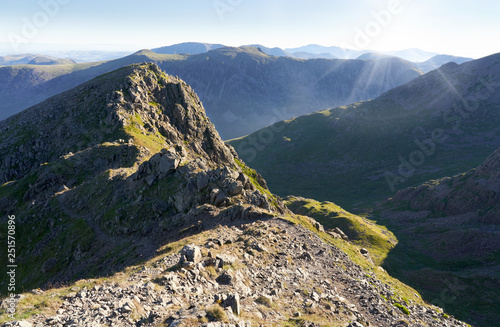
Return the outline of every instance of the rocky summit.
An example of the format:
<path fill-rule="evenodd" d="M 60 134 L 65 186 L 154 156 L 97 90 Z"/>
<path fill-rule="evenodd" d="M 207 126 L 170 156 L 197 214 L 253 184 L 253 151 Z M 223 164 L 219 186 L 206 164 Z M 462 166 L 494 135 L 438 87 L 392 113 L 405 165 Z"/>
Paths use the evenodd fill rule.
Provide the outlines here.
<path fill-rule="evenodd" d="M 112 271 L 152 254 L 161 242 L 207 228 L 227 220 L 262 218 L 285 212 L 285 207 L 270 194 L 262 178 L 239 161 L 234 151 L 224 144 L 205 114 L 201 103 L 190 87 L 175 77 L 167 76 L 155 65 L 135 65 L 113 72 L 53 98 L 13 117 L 0 125 L 2 144 L 2 212 L 16 215 L 19 226 L 31 233 L 19 233 L 20 277 L 23 285 L 39 286 L 72 279 L 80 276 Z"/>
<path fill-rule="evenodd" d="M 436 307 L 425 303 L 413 289 L 392 278 L 371 260 L 369 252 L 348 241 L 339 228 L 328 230 L 311 218 L 294 214 L 288 210 L 280 198 L 270 192 L 263 177 L 245 165 L 230 146 L 223 143 L 191 87 L 177 77 L 168 76 L 153 64 L 136 64 L 108 73 L 28 109 L 0 123 L 1 156 L 0 197 L 2 243 L 7 235 L 7 217 L 15 216 L 16 236 L 16 272 L 14 297 L 6 294 L 0 307 L 0 322 L 7 326 L 352 326 L 467 326 Z M 3 293 L 10 281 L 2 276 L 0 288 Z"/>

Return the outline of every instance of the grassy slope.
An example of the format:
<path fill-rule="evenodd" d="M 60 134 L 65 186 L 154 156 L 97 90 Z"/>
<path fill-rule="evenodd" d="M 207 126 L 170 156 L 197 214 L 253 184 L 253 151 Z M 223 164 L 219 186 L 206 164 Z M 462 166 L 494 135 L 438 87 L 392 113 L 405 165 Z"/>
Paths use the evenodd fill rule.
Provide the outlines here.
<path fill-rule="evenodd" d="M 241 157 L 250 166 L 258 170 L 266 179 L 271 190 L 282 197 L 292 194 L 320 200 L 334 200 L 343 207 L 352 210 L 356 207 L 366 207 L 393 194 L 384 176 L 384 172 L 397 170 L 400 163 L 399 156 L 407 157 L 414 151 L 419 150 L 414 140 L 420 138 L 411 133 L 418 127 L 431 131 L 435 128 L 447 128 L 439 118 L 433 118 L 427 114 L 417 114 L 405 111 L 391 101 L 379 101 L 375 102 L 364 102 L 345 107 L 322 111 L 275 124 L 243 138 L 229 141 Z M 434 154 L 425 158 L 424 164 L 418 167 L 418 172 L 402 183 L 397 185 L 397 189 L 418 184 L 424 181 L 458 173 L 476 167 L 492 150 L 500 135 L 483 137 L 481 130 L 497 130 L 496 119 L 475 122 L 468 126 L 467 134 L 456 136 L 451 134 L 448 144 L 439 144 Z M 478 140 L 473 143 L 466 140 L 469 135 L 478 135 Z M 429 132 L 420 139 L 429 137 Z"/>
<path fill-rule="evenodd" d="M 379 225 L 375 222 L 350 213 L 333 203 L 328 201 L 322 202 L 310 199 L 298 198 L 292 196 L 286 198 L 285 202 L 288 208 L 294 213 L 311 217 L 322 224 L 325 228 L 329 229 L 340 228 L 349 238 L 355 244 L 368 249 L 374 262 L 380 265 L 397 243 L 395 236 L 383 226 Z"/>

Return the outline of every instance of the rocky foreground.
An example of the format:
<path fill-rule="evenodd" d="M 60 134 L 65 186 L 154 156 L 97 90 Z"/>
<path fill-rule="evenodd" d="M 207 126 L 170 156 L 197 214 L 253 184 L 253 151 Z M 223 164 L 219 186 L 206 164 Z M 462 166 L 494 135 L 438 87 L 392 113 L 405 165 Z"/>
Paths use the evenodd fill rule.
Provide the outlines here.
<path fill-rule="evenodd" d="M 445 314 L 437 307 L 422 305 L 414 293 L 412 299 L 404 298 L 402 290 L 383 283 L 376 274 L 354 263 L 347 254 L 331 243 L 332 239 L 321 237 L 296 222 L 279 219 L 272 219 L 228 227 L 224 226 L 178 242 L 173 246 L 178 248 L 189 241 L 194 243 L 124 272 L 119 273 L 109 279 L 85 280 L 68 287 L 44 292 L 39 290 L 21 297 L 20 304 L 27 311 L 34 310 L 25 302 L 53 301 L 52 305 L 26 321 L 5 323 L 1 326 L 217 326 L 438 326 L 467 326 Z"/>

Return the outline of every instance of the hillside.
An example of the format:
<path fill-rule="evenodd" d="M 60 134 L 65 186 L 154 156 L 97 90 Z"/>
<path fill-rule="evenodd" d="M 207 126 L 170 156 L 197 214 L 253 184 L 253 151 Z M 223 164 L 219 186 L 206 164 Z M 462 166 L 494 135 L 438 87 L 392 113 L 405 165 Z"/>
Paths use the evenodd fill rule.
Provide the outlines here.
<path fill-rule="evenodd" d="M 263 174 L 272 190 L 283 197 L 292 194 L 323 201 L 332 200 L 346 209 L 368 207 L 375 202 L 391 196 L 398 190 L 432 179 L 453 175 L 470 169 L 480 164 L 482 159 L 500 144 L 500 53 L 460 65 L 451 63 L 392 90 L 373 100 L 322 111 L 278 123 L 247 136 L 229 142 L 236 150 L 245 162 Z M 468 101 L 466 106 L 463 99 Z"/>
<path fill-rule="evenodd" d="M 287 207 L 295 214 L 307 216 L 313 218 L 329 230 L 334 232 L 339 232 L 339 236 L 345 238 L 363 248 L 367 248 L 367 254 L 374 263 L 381 265 L 389 253 L 398 242 L 392 232 L 374 222 L 348 212 L 340 207 L 331 202 L 327 201 L 320 202 L 312 199 L 306 199 L 301 197 L 289 196 L 283 199 Z"/>
<path fill-rule="evenodd" d="M 0 67 L 0 114 L 1 120 L 21 110 L 97 76 L 133 63 L 150 62 L 156 63 L 169 74 L 176 75 L 185 80 L 194 88 L 204 102 L 207 112 L 224 139 L 245 135 L 280 120 L 330 107 L 373 98 L 390 89 L 407 82 L 421 74 L 413 64 L 398 59 L 377 61 L 373 62 L 318 59 L 306 60 L 269 56 L 253 47 L 244 48 L 223 48 L 196 55 L 171 55 L 155 53 L 149 50 L 144 50 L 123 58 L 105 62 L 57 66 L 42 69 L 32 66 Z"/>
<path fill-rule="evenodd" d="M 312 218 L 292 214 L 279 198 L 270 193 L 263 178 L 240 160 L 232 148 L 223 143 L 193 89 L 177 77 L 167 75 L 154 64 L 137 64 L 118 69 L 51 98 L 0 123 L 2 169 L 0 195 L 2 242 L 6 243 L 7 219 L 13 220 L 16 230 L 16 315 L 9 317 L 10 296 L 3 299 L 0 309 L 1 326 L 65 325 L 158 326 L 258 326 L 306 325 L 310 326 L 409 325 L 422 323 L 431 326 L 467 326 L 437 308 L 424 303 L 414 290 L 394 279 L 364 256 L 356 245 L 335 237 Z M 10 280 L 4 271 L 0 280 L 0 288 L 4 293 Z"/>
<path fill-rule="evenodd" d="M 500 266 L 500 174 L 500 148 L 478 167 L 465 173 L 437 180 L 429 181 L 419 186 L 401 190 L 379 207 L 376 219 L 385 224 L 397 235 L 400 241 L 397 247 L 388 257 L 384 265 L 390 272 L 419 288 L 428 299 L 436 299 L 434 303 L 444 306 L 464 319 L 472 317 L 478 325 L 487 326 L 494 325 L 498 320 L 500 294 L 499 289 L 500 281 L 498 273 Z M 447 287 L 437 280 L 446 280 L 457 286 L 450 293 L 448 299 L 440 296 Z"/>
<path fill-rule="evenodd" d="M 443 65 L 448 63 L 453 62 L 457 64 L 461 64 L 465 62 L 471 61 L 474 59 L 470 58 L 460 57 L 448 55 L 437 55 L 423 62 L 417 63 L 417 67 L 423 72 L 425 73 L 438 68 Z"/>
<path fill-rule="evenodd" d="M 0 119 L 4 119 L 26 108 L 36 104 L 46 99 L 51 96 L 61 93 L 100 75 L 134 63 L 149 62 L 157 62 L 170 57 L 175 58 L 178 56 L 173 56 L 156 54 L 148 50 L 138 52 L 132 55 L 119 59 L 108 61 L 72 64 L 48 66 L 20 65 L 5 67 L 0 67 Z"/>
<path fill-rule="evenodd" d="M 350 60 L 334 60 L 322 59 L 302 60 L 286 57 L 276 57 L 267 55 L 252 47 L 246 48 L 223 48 L 203 54 L 191 56 L 184 61 L 171 61 L 159 64 L 163 69 L 171 74 L 177 75 L 186 80 L 197 92 L 203 100 L 208 114 L 225 139 L 244 135 L 271 124 L 277 121 L 290 118 L 324 108 L 372 98 L 392 88 L 418 77 L 420 73 L 411 63 L 400 60 L 382 60 L 373 62 Z"/>
<path fill-rule="evenodd" d="M 0 66 L 21 65 L 27 64 L 30 65 L 55 65 L 72 64 L 76 63 L 71 59 L 63 59 L 50 56 L 43 55 L 27 54 L 22 54 L 20 55 L 0 56 Z"/>

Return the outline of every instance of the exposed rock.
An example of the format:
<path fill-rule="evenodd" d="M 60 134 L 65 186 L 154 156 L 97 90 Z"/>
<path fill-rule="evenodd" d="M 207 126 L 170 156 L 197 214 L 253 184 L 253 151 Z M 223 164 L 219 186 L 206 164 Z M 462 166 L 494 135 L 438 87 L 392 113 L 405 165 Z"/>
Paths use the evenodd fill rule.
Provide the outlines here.
<path fill-rule="evenodd" d="M 198 263 L 201 261 L 202 257 L 201 253 L 200 248 L 192 244 L 184 246 L 180 252 L 181 258 L 181 264 L 187 262 Z"/>

